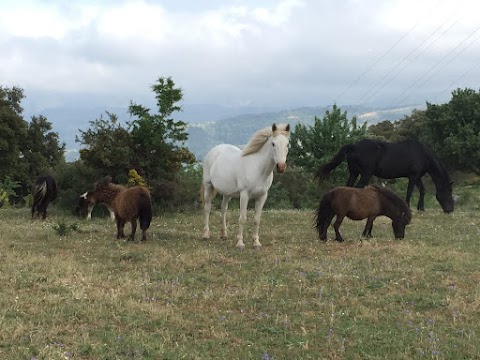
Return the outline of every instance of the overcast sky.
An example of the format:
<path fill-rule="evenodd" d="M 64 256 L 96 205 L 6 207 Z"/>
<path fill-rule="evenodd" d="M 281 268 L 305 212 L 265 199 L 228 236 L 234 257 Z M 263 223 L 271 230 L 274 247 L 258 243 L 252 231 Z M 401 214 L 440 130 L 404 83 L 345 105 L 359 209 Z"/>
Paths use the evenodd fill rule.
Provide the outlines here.
<path fill-rule="evenodd" d="M 396 106 L 448 101 L 451 91 L 458 87 L 469 87 L 478 90 L 480 82 L 480 2 L 463 0 L 450 1 L 432 0 L 222 0 L 173 0 L 169 1 L 139 0 L 51 0 L 0 0 L 0 85 L 9 87 L 17 85 L 24 89 L 30 105 L 38 109 L 61 105 L 67 101 L 90 102 L 100 106 L 128 106 L 130 99 L 140 103 L 153 96 L 150 87 L 157 78 L 170 76 L 184 90 L 184 104 L 208 104 L 288 107 L 357 104 L 379 104 L 383 106 Z"/>

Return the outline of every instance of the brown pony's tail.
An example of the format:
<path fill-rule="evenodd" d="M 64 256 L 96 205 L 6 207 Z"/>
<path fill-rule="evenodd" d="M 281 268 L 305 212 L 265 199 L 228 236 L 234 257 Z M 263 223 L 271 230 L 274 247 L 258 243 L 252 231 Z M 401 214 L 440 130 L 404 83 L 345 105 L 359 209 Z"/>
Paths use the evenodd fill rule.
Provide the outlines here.
<path fill-rule="evenodd" d="M 200 199 L 200 200 L 202 208 L 204 208 L 205 204 L 205 188 L 203 182 L 199 191 Z M 213 200 L 216 196 L 217 194 L 217 190 L 212 186 L 213 191 L 211 199 Z"/>
<path fill-rule="evenodd" d="M 320 239 L 322 240 L 326 240 L 326 237 L 322 239 L 322 235 L 326 236 L 326 232 L 334 216 L 334 213 L 331 207 L 331 193 L 326 193 L 322 198 L 316 211 L 315 222 L 314 227 L 316 230 Z"/>
<path fill-rule="evenodd" d="M 347 153 L 354 149 L 354 145 L 350 144 L 346 144 L 348 145 L 343 146 L 337 153 L 330 161 L 319 168 L 315 176 L 315 177 L 320 179 L 324 179 L 338 166 L 345 160 Z"/>
<path fill-rule="evenodd" d="M 141 193 L 140 196 L 138 203 L 138 207 L 140 228 L 144 230 L 148 229 L 151 223 L 152 219 L 152 208 L 151 197 L 146 193 Z"/>

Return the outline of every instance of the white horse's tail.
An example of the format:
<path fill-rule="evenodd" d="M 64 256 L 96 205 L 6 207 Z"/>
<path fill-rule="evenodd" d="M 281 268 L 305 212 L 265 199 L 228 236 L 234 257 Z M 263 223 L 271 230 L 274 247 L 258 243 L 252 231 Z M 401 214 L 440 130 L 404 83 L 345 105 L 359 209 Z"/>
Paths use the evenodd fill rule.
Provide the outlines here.
<path fill-rule="evenodd" d="M 200 200 L 202 205 L 202 209 L 205 205 L 205 187 L 203 183 L 202 184 L 200 190 Z M 211 200 L 212 200 L 216 197 L 217 193 L 217 191 L 212 185 L 211 187 L 213 191 L 212 193 Z"/>

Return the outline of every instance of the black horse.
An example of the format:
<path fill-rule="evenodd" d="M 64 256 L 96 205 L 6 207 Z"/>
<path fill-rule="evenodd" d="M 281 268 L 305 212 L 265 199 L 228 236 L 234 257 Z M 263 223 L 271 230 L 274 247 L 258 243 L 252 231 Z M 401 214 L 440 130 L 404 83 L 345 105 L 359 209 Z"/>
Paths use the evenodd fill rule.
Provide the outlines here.
<path fill-rule="evenodd" d="M 346 158 L 348 163 L 349 177 L 346 186 L 354 186 L 356 179 L 360 174 L 360 180 L 355 187 L 365 187 L 373 175 L 385 179 L 391 179 L 405 177 L 409 179 L 406 198 L 407 205 L 409 204 L 413 189 L 416 184 L 420 194 L 417 209 L 424 211 L 424 202 L 425 188 L 421 179 L 426 173 L 430 175 L 436 187 L 436 198 L 446 213 L 452 212 L 454 208 L 454 203 L 452 195 L 452 182 L 445 167 L 428 148 L 418 141 L 410 139 L 394 143 L 367 139 L 363 139 L 355 143 L 343 146 L 331 160 L 320 168 L 317 175 L 322 179 L 329 174 Z"/>
<path fill-rule="evenodd" d="M 52 176 L 48 175 L 41 175 L 36 178 L 32 191 L 33 201 L 32 210 L 31 208 L 32 220 L 33 220 L 36 211 L 38 215 L 42 214 L 42 219 L 46 220 L 47 212 L 47 208 L 50 202 L 56 199 L 58 192 L 57 184 Z"/>

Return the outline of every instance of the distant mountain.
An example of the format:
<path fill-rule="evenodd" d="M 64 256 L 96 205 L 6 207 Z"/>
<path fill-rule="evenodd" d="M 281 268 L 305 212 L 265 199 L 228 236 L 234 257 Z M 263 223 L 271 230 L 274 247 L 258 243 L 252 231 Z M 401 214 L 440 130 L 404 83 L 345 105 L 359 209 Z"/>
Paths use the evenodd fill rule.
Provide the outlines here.
<path fill-rule="evenodd" d="M 60 140 L 66 143 L 66 157 L 67 161 L 73 161 L 77 159 L 79 155 L 79 144 L 75 142 L 76 136 L 80 135 L 79 129 L 86 130 L 89 128 L 89 122 L 98 119 L 102 116 L 106 116 L 105 110 L 116 115 L 117 115 L 120 122 L 124 123 L 130 120 L 130 116 L 127 107 L 109 107 L 103 108 L 96 106 L 95 107 L 66 105 L 68 106 L 45 108 L 40 110 L 27 106 L 24 112 L 25 118 L 29 120 L 33 115 L 44 115 L 53 126 L 53 130 L 59 133 Z M 233 106 L 227 106 L 203 104 L 195 105 L 184 105 L 179 113 L 174 114 L 175 119 L 184 121 L 188 123 L 197 123 L 210 122 L 232 117 L 242 114 L 249 113 L 256 114 L 279 109 L 271 107 Z M 154 109 L 155 104 L 146 104 L 145 106 Z"/>
<path fill-rule="evenodd" d="M 203 159 L 209 149 L 218 144 L 223 143 L 233 144 L 239 146 L 246 144 L 255 131 L 264 127 L 277 123 L 289 123 L 293 130 L 296 124 L 301 123 L 307 125 L 313 125 L 315 116 L 322 118 L 328 108 L 326 107 L 306 107 L 297 109 L 255 114 L 244 114 L 229 118 L 216 121 L 189 124 L 188 128 L 189 138 L 186 144 L 189 149 L 195 154 L 198 160 Z M 421 109 L 421 106 L 409 106 L 401 108 L 390 109 L 355 106 L 343 106 L 341 111 L 347 111 L 348 118 L 356 116 L 359 123 L 375 124 L 381 121 L 388 120 L 393 121 L 398 120 L 405 116 L 410 114 L 414 109 Z"/>
<path fill-rule="evenodd" d="M 281 110 L 277 108 L 241 106 L 233 107 L 202 104 L 204 105 L 184 105 L 181 112 L 175 114 L 176 120 L 182 120 L 188 123 L 189 138 L 186 145 L 200 161 L 212 146 L 222 143 L 228 143 L 240 146 L 246 144 L 255 131 L 273 123 L 289 123 L 293 128 L 298 123 L 309 125 L 313 124 L 315 116 L 322 117 L 328 107 L 305 107 L 287 110 Z M 31 115 L 44 115 L 53 124 L 53 130 L 59 133 L 60 140 L 66 143 L 66 161 L 73 161 L 78 158 L 80 145 L 74 141 L 76 136 L 80 135 L 79 129 L 86 131 L 89 127 L 89 122 L 106 115 L 105 111 L 116 114 L 122 123 L 130 120 L 127 107 L 112 107 L 108 108 L 94 107 L 77 107 L 65 106 L 33 111 L 28 109 L 24 113 L 26 119 L 30 119 Z M 423 106 L 411 106 L 400 108 L 390 109 L 361 106 L 341 106 L 342 111 L 347 111 L 349 118 L 356 116 L 359 122 L 366 122 L 374 124 L 384 120 L 394 121 L 410 114 L 413 109 L 421 109 Z M 153 109 L 155 104 L 146 105 Z"/>

